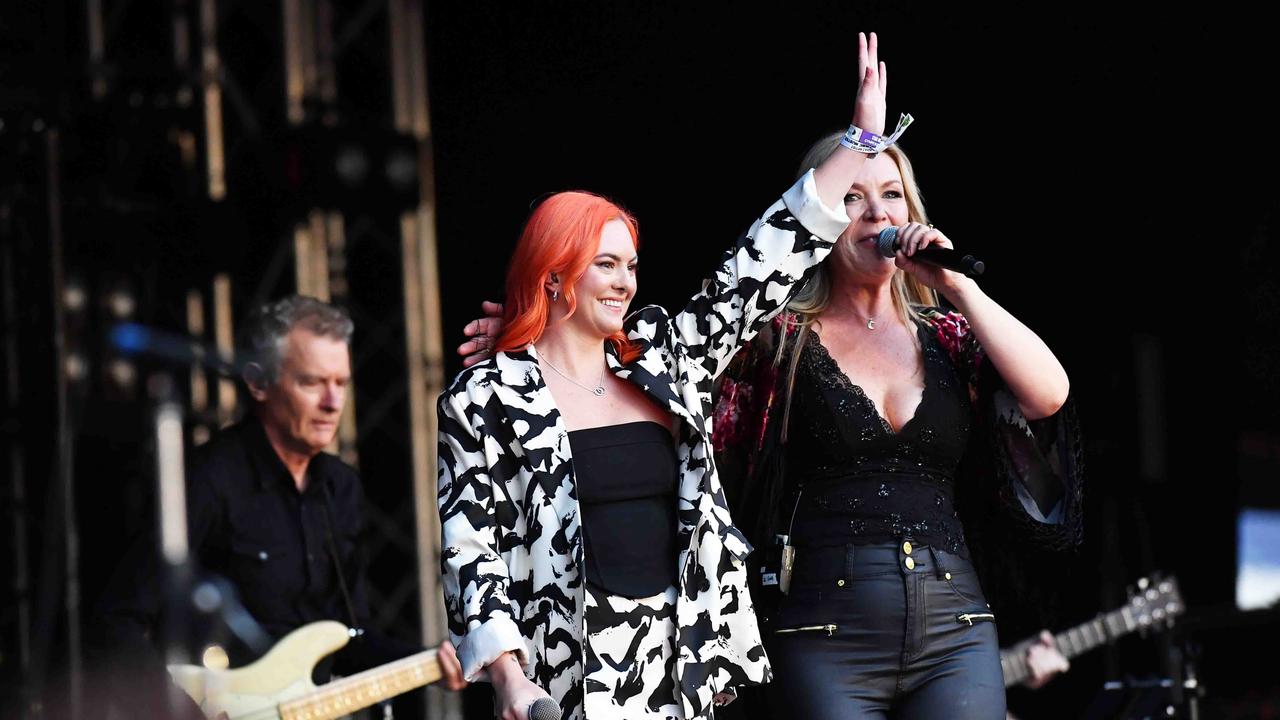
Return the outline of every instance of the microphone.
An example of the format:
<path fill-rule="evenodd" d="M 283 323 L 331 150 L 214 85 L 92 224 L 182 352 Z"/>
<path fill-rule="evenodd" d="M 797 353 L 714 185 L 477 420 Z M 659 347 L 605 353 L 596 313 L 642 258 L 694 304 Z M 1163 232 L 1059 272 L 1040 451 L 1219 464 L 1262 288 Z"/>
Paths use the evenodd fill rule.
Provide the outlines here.
<path fill-rule="evenodd" d="M 934 246 L 929 246 L 918 250 L 910 258 L 940 267 L 962 273 L 970 277 L 977 277 L 985 271 L 985 264 L 971 255 L 961 253 L 953 249 Z M 881 255 L 887 258 L 893 258 L 899 247 L 896 227 L 890 226 L 880 232 L 876 242 L 877 248 Z"/>
<path fill-rule="evenodd" d="M 214 347 L 201 343 L 199 339 L 177 334 L 135 323 L 119 323 L 112 328 L 109 336 L 110 342 L 116 351 L 124 355 L 150 357 L 166 363 L 177 365 L 193 365 L 214 370 L 229 377 L 236 377 L 243 369 L 247 358 L 239 357 L 227 358 Z"/>
<path fill-rule="evenodd" d="M 533 702 L 529 707 L 527 713 L 528 720 L 560 720 L 563 714 L 561 709 L 557 702 L 551 698 L 543 697 Z"/>

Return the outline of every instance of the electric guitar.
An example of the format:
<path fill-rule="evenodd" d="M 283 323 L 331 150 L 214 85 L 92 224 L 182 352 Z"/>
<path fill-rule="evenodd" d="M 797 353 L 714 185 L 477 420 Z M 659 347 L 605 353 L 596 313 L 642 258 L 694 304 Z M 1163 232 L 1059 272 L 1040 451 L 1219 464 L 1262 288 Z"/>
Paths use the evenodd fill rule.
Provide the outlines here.
<path fill-rule="evenodd" d="M 322 621 L 306 625 L 288 634 L 258 660 L 242 668 L 219 670 L 190 665 L 171 665 L 168 669 L 173 681 L 193 699 L 210 719 L 223 712 L 232 720 L 332 720 L 436 681 L 443 677 L 436 650 L 429 650 L 317 687 L 311 680 L 313 667 L 324 657 L 345 646 L 349 639 L 348 629 L 338 621 Z"/>
<path fill-rule="evenodd" d="M 1170 626 L 1174 618 L 1186 611 L 1175 578 L 1160 579 L 1152 583 L 1144 578 L 1138 582 L 1138 591 L 1124 607 L 1108 613 L 1054 636 L 1056 647 L 1066 658 L 1070 659 L 1133 632 Z M 1026 661 L 1027 648 L 1040 640 L 1036 635 L 1001 651 L 1001 664 L 1006 688 L 1022 683 L 1032 675 Z"/>

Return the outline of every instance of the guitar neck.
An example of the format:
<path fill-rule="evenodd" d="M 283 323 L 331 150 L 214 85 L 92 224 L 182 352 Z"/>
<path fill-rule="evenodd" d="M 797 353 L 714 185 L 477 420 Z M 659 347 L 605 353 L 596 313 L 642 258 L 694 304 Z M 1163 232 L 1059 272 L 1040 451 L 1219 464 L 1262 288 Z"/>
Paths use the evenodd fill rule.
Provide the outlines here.
<path fill-rule="evenodd" d="M 1130 608 L 1123 608 L 1103 615 L 1054 636 L 1055 643 L 1060 653 L 1068 659 L 1074 658 L 1097 647 L 1139 629 L 1140 623 L 1132 617 Z M 1001 662 L 1006 688 L 1021 683 L 1030 677 L 1031 673 L 1026 661 L 1026 651 L 1038 638 L 1032 638 L 1018 643 L 1011 648 L 1001 651 Z"/>
<path fill-rule="evenodd" d="M 429 650 L 324 685 L 305 696 L 282 703 L 278 707 L 281 720 L 332 720 L 439 680 L 442 674 L 435 650 Z"/>

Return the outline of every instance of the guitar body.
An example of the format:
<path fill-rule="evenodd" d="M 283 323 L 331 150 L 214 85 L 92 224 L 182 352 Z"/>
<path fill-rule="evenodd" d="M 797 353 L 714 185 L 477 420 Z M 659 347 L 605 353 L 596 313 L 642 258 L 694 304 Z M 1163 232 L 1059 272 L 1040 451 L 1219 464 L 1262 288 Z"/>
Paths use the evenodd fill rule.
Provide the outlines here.
<path fill-rule="evenodd" d="M 170 665 L 169 671 L 174 682 L 197 702 L 208 718 L 224 712 L 233 720 L 274 720 L 281 717 L 278 706 L 287 701 L 303 697 L 315 691 L 317 686 L 311 680 L 312 670 L 321 659 L 345 646 L 349 640 L 348 630 L 343 624 L 333 621 L 322 621 L 303 626 L 284 637 L 263 657 L 251 664 L 238 669 L 218 670 L 189 665 Z"/>

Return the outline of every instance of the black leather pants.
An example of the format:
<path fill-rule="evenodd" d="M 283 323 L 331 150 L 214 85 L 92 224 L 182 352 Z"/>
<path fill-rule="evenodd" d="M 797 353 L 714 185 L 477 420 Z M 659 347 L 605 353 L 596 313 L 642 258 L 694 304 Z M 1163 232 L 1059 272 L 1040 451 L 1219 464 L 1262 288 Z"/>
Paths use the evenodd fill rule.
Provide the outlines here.
<path fill-rule="evenodd" d="M 971 564 L 958 555 L 906 544 L 797 548 L 791 590 L 780 608 L 766 643 L 775 676 L 770 695 L 774 717 L 818 720 L 860 718 L 982 719 L 1003 720 L 1006 714 L 1005 695 L 994 620 Z"/>

